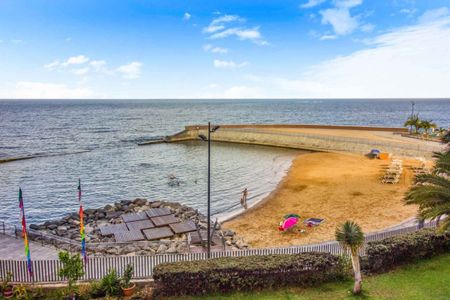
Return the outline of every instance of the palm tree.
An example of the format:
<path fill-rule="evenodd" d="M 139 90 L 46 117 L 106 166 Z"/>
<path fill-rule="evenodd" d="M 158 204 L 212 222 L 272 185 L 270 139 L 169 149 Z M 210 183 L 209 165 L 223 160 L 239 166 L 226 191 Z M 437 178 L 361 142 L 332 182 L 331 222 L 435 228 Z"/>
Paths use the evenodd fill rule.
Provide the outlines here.
<path fill-rule="evenodd" d="M 337 227 L 335 233 L 335 237 L 343 249 L 347 251 L 350 251 L 351 255 L 352 264 L 354 272 L 355 284 L 354 283 L 353 293 L 357 294 L 361 293 L 362 283 L 360 264 L 358 250 L 363 246 L 364 240 L 364 235 L 360 226 L 356 223 L 352 221 L 346 221 L 345 223 Z"/>
<path fill-rule="evenodd" d="M 411 188 L 406 195 L 405 200 L 405 204 L 414 204 L 419 206 L 418 220 L 430 219 L 439 221 L 441 217 L 450 215 L 450 179 L 448 169 L 448 154 L 445 157 L 446 164 L 443 164 L 444 160 L 439 159 L 439 162 L 437 162 L 435 172 L 431 174 L 423 174 L 416 176 L 416 185 Z M 447 230 L 450 226 L 450 218 L 448 218 L 439 226 L 440 232 Z"/>
<path fill-rule="evenodd" d="M 424 129 L 425 131 L 425 135 L 428 136 L 429 132 L 430 129 L 435 128 L 438 126 L 430 120 L 424 120 L 420 122 L 420 127 Z"/>
<path fill-rule="evenodd" d="M 419 115 L 417 114 L 413 114 L 415 115 L 411 115 L 404 124 L 405 127 L 409 126 L 414 127 L 415 131 L 416 135 L 417 134 L 420 127 L 421 120 L 420 122 Z"/>

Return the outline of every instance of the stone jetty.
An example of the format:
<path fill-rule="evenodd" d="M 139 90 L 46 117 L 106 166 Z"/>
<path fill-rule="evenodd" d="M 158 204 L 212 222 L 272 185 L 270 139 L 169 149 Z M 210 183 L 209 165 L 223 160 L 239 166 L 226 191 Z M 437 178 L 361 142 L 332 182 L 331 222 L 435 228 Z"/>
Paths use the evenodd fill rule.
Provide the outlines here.
<path fill-rule="evenodd" d="M 144 240 L 121 243 L 117 243 L 113 235 L 102 235 L 100 228 L 111 225 L 124 223 L 122 216 L 127 214 L 144 212 L 154 209 L 165 208 L 170 210 L 171 214 L 182 222 L 194 222 L 199 230 L 204 232 L 208 226 L 206 217 L 193 208 L 175 202 L 159 201 L 150 201 L 146 199 L 138 198 L 134 200 L 125 200 L 96 209 L 84 209 L 84 220 L 87 250 L 90 255 L 149 255 L 171 253 L 185 253 L 191 251 L 193 246 L 188 247 L 188 241 L 186 233 L 176 234 L 171 237 L 148 241 Z M 72 213 L 60 219 L 47 221 L 42 224 L 31 224 L 29 235 L 30 239 L 54 246 L 61 249 L 75 251 L 79 250 L 81 239 L 79 229 L 80 222 L 78 213 Z M 213 240 L 221 242 L 216 248 L 222 247 L 228 250 L 235 250 L 246 249 L 248 246 L 243 239 L 236 235 L 234 231 L 222 228 L 220 224 L 216 224 L 215 236 Z M 196 230 L 192 234 L 198 234 Z"/>

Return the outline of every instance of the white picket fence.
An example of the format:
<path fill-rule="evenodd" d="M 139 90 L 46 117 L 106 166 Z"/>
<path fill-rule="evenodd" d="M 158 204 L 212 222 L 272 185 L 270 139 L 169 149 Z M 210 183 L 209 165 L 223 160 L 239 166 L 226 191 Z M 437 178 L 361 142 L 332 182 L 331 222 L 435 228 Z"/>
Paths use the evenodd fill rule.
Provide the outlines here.
<path fill-rule="evenodd" d="M 87 281 L 100 279 L 106 275 L 112 267 L 117 270 L 120 275 L 128 263 L 134 266 L 134 279 L 140 279 L 151 278 L 153 274 L 153 268 L 159 264 L 170 262 L 203 260 L 207 259 L 207 253 L 187 253 L 185 254 L 173 254 L 138 256 L 108 256 L 90 257 L 85 267 L 85 274 L 82 279 Z M 0 260 L 0 278 L 4 278 L 8 272 L 12 272 L 13 282 L 30 283 L 38 283 L 59 282 L 63 280 L 57 275 L 61 265 L 58 260 L 35 260 L 32 262 L 34 275 L 31 277 L 27 272 L 27 265 L 25 260 Z M 343 254 L 344 252 L 336 241 L 332 241 L 323 243 L 311 245 L 305 245 L 273 248 L 251 249 L 239 251 L 233 251 L 211 252 L 211 258 L 226 257 L 236 257 L 258 255 L 285 254 L 296 254 L 306 252 L 326 252 L 334 254 Z M 365 237 L 365 244 L 369 242 L 374 241 L 401 234 L 417 231 L 419 226 L 416 225 L 397 229 L 382 231 L 370 234 Z M 424 227 L 435 227 L 437 223 L 433 221 L 426 223 Z M 364 255 L 366 244 L 359 254 Z"/>

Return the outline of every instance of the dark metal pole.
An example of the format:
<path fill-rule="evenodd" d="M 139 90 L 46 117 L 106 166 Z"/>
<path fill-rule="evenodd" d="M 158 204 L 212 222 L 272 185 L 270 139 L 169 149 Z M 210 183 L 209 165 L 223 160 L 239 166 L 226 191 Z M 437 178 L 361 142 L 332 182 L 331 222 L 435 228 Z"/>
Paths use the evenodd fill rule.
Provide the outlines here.
<path fill-rule="evenodd" d="M 210 156 L 211 136 L 211 125 L 209 121 L 208 123 L 208 194 L 207 213 L 207 217 L 208 221 L 207 225 L 208 243 L 207 249 L 208 253 L 207 252 L 207 257 L 210 258 L 211 244 L 211 238 L 210 234 L 211 230 L 210 226 L 211 222 L 210 217 L 210 176 L 211 178 L 210 169 Z"/>

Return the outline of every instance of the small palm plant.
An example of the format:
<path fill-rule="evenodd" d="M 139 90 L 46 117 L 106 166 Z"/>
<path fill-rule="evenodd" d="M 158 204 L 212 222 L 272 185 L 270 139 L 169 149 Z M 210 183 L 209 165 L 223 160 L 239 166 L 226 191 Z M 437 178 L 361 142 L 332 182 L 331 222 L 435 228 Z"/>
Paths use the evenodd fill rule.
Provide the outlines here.
<path fill-rule="evenodd" d="M 417 133 L 421 126 L 421 121 L 418 114 L 416 114 L 409 117 L 404 124 L 405 127 L 410 126 L 415 128 L 414 132 Z"/>
<path fill-rule="evenodd" d="M 355 284 L 354 283 L 353 294 L 361 294 L 362 282 L 360 263 L 359 256 L 358 252 L 364 243 L 364 234 L 360 226 L 356 223 L 352 221 L 346 221 L 345 223 L 337 227 L 335 233 L 335 238 L 340 244 L 343 249 L 351 253 L 351 259 L 354 272 Z"/>
<path fill-rule="evenodd" d="M 450 214 L 450 178 L 446 176 L 442 176 L 439 174 L 424 174 L 416 176 L 416 185 L 410 189 L 405 198 L 405 204 L 414 204 L 419 206 L 418 220 L 433 219 L 439 220 L 443 217 Z M 440 231 L 444 231 L 450 228 L 450 220 L 448 217 L 440 226 Z"/>

